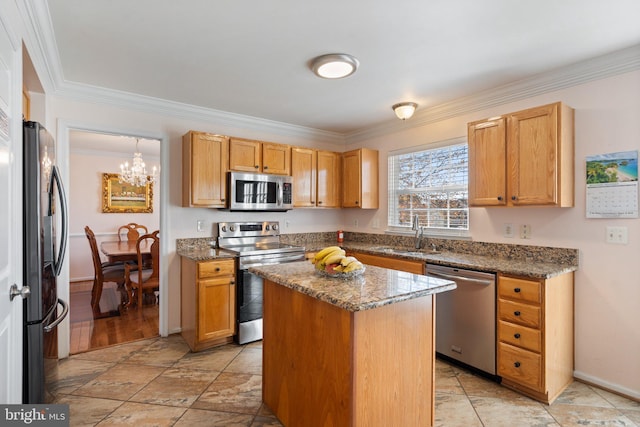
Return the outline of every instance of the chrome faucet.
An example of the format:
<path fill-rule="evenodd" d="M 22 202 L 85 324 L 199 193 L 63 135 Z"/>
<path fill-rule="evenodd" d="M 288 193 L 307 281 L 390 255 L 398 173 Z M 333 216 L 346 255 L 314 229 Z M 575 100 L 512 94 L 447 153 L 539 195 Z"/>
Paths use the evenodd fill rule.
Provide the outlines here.
<path fill-rule="evenodd" d="M 424 232 L 423 228 L 419 224 L 419 218 L 417 214 L 416 214 L 413 219 L 413 223 L 412 230 L 415 230 L 416 234 L 415 235 L 415 247 L 416 249 L 420 249 L 421 244 L 421 240 L 423 236 Z"/>

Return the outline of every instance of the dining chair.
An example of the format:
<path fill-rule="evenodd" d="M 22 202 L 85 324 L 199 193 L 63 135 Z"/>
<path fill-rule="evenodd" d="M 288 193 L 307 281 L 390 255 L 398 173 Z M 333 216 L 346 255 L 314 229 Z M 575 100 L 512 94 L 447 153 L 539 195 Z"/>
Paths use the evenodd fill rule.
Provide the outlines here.
<path fill-rule="evenodd" d="M 129 293 L 129 301 L 137 303 L 138 308 L 142 306 L 144 292 L 153 292 L 159 290 L 159 229 L 151 233 L 140 236 L 136 242 L 137 264 L 133 265 L 129 263 L 125 265 L 125 279 L 126 287 Z M 141 250 L 141 245 L 150 245 L 151 262 L 145 264 L 143 254 Z M 137 267 L 142 265 L 142 269 Z"/>
<path fill-rule="evenodd" d="M 99 253 L 96 239 L 94 233 L 89 226 L 85 226 L 85 233 L 89 243 L 92 255 L 92 259 L 94 268 L 94 278 L 91 296 L 91 305 L 94 313 L 94 317 L 102 317 L 106 315 L 113 315 L 110 313 L 102 313 L 100 306 L 100 300 L 102 296 L 103 285 L 107 282 L 113 282 L 117 283 L 118 289 L 123 292 L 123 296 L 128 295 L 124 287 L 126 279 L 125 276 L 125 264 L 121 262 L 116 263 L 102 262 Z M 128 301 L 122 301 L 123 305 Z"/>
<path fill-rule="evenodd" d="M 130 223 L 119 227 L 118 232 L 118 238 L 121 242 L 126 234 L 126 240 L 133 242 L 137 241 L 138 238 L 143 234 L 148 234 L 148 230 L 146 226 L 140 224 L 134 223 Z"/>

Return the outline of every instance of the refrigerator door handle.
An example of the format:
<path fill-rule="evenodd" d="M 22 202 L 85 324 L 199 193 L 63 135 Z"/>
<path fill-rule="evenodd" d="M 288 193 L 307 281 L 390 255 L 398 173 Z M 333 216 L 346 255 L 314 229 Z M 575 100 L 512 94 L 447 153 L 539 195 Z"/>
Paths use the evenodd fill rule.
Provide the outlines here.
<path fill-rule="evenodd" d="M 53 166 L 50 182 L 49 203 L 49 215 L 53 215 L 53 185 L 55 181 L 60 199 L 61 215 L 61 220 L 62 226 L 60 244 L 58 255 L 53 261 L 54 272 L 57 277 L 60 274 L 66 249 L 68 233 L 68 218 L 66 197 L 62 183 L 59 170 L 57 166 Z"/>
<path fill-rule="evenodd" d="M 56 318 L 53 322 L 43 327 L 44 332 L 49 332 L 54 329 L 57 325 L 61 323 L 67 315 L 69 310 L 68 304 L 64 301 L 62 299 L 58 299 L 58 304 L 62 306 L 63 310 L 62 314 Z M 56 313 L 57 310 L 52 310 L 52 313 Z"/>

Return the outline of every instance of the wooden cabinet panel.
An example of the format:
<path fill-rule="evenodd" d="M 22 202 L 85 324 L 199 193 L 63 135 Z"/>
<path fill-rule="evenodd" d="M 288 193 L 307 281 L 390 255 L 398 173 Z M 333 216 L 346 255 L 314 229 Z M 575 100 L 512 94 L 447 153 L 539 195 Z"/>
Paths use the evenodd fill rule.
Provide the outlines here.
<path fill-rule="evenodd" d="M 237 171 L 267 173 L 289 175 L 290 171 L 291 153 L 290 146 L 283 144 L 278 144 L 232 137 L 231 136 L 229 146 L 229 169 Z"/>
<path fill-rule="evenodd" d="M 341 178 L 340 163 L 340 155 L 334 152 L 318 150 L 317 155 L 317 206 L 321 207 L 334 208 L 340 207 L 340 187 L 342 182 Z"/>
<path fill-rule="evenodd" d="M 233 137 L 229 139 L 229 169 L 236 171 L 249 172 L 260 172 L 262 169 L 262 143 L 259 141 L 254 141 L 249 139 L 235 138 Z"/>
<path fill-rule="evenodd" d="M 501 356 L 499 360 L 498 369 L 499 373 L 526 386 L 536 390 L 540 389 L 542 385 L 542 364 L 540 354 L 522 349 L 500 342 L 498 348 L 498 350 Z"/>
<path fill-rule="evenodd" d="M 262 172 L 271 174 L 290 175 L 291 171 L 291 147 L 283 144 L 267 143 L 266 142 L 262 144 Z"/>
<path fill-rule="evenodd" d="M 293 184 L 293 207 L 315 207 L 316 203 L 317 151 L 313 149 L 298 147 L 292 147 L 291 168 Z"/>
<path fill-rule="evenodd" d="M 469 180 L 469 205 L 476 206 L 506 205 L 506 139 L 505 135 L 506 121 L 503 117 L 495 120 L 472 123 L 468 125 Z"/>
<path fill-rule="evenodd" d="M 542 286 L 540 282 L 536 281 L 522 279 L 511 277 L 502 277 L 498 286 L 498 296 L 501 298 L 505 298 L 517 301 L 522 301 L 540 304 L 541 300 L 541 290 Z"/>
<path fill-rule="evenodd" d="M 235 301 L 233 289 L 233 285 L 231 286 L 228 278 L 222 277 L 215 279 L 200 280 L 198 284 L 198 321 L 199 325 L 198 332 L 198 339 L 202 341 L 233 336 L 235 327 Z"/>
<path fill-rule="evenodd" d="M 569 207 L 574 206 L 574 110 L 561 103 L 555 103 L 508 114 L 504 117 L 468 123 L 469 159 L 469 206 L 528 206 L 533 205 L 546 206 Z"/>
<path fill-rule="evenodd" d="M 502 378 L 502 384 L 548 404 L 552 403 L 573 380 L 574 337 L 573 314 L 573 273 L 567 273 L 544 280 L 538 280 L 498 275 L 498 347 L 497 357 L 498 373 Z"/>
<path fill-rule="evenodd" d="M 542 349 L 541 340 L 541 331 L 538 329 L 534 329 L 500 320 L 498 324 L 498 339 L 503 342 L 540 353 Z"/>
<path fill-rule="evenodd" d="M 352 207 L 366 209 L 378 209 L 378 151 L 364 148 L 343 153 L 342 158 L 342 207 Z"/>
<path fill-rule="evenodd" d="M 210 347 L 227 343 L 232 341 L 236 326 L 235 303 L 235 260 L 231 258 L 220 259 L 208 261 L 194 261 L 182 256 L 181 261 L 181 334 L 192 351 L 199 351 Z"/>
<path fill-rule="evenodd" d="M 226 204 L 226 178 L 228 159 L 228 138 L 224 136 L 191 131 L 183 136 L 183 169 L 182 173 L 183 187 L 182 206 L 187 207 L 209 207 L 224 208 Z"/>

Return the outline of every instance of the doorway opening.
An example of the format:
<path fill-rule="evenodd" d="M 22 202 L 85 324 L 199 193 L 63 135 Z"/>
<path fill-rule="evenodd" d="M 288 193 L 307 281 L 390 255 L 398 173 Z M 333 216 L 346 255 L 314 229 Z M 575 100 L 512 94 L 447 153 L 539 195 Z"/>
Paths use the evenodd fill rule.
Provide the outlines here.
<path fill-rule="evenodd" d="M 120 171 L 120 165 L 127 161 L 131 167 L 134 152 L 141 152 L 148 172 L 155 166 L 160 167 L 161 140 L 140 136 L 84 130 L 69 129 L 69 170 L 68 201 L 70 214 L 68 263 L 69 267 L 69 292 L 70 312 L 69 353 L 74 354 L 131 341 L 159 336 L 160 307 L 158 298 L 145 299 L 143 304 L 132 304 L 130 292 L 122 283 L 106 281 L 100 287 L 99 297 L 95 300 L 96 288 L 92 251 L 85 228 L 89 227 L 95 236 L 100 262 L 109 262 L 112 255 L 101 250 L 104 242 L 126 241 L 127 237 L 118 232 L 121 226 L 133 223 L 145 226 L 148 234 L 160 229 L 160 198 L 161 190 L 159 178 L 149 186 L 138 186 L 141 191 L 124 191 L 126 183 L 120 183 L 115 178 Z M 126 208 L 117 208 L 116 199 L 127 200 Z M 131 259 L 123 261 L 132 264 L 137 263 L 134 249 Z M 136 206 L 138 198 L 142 206 Z"/>

